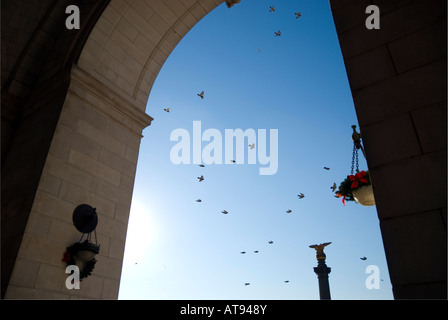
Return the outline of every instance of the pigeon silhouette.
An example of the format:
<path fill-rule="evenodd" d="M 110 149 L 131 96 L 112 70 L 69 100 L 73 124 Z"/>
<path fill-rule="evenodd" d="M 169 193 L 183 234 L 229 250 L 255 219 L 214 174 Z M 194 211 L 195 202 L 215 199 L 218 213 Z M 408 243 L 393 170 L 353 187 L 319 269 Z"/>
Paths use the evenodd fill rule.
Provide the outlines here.
<path fill-rule="evenodd" d="M 247 252 L 244 251 L 239 253 L 244 254 Z"/>
<path fill-rule="evenodd" d="M 283 282 L 288 283 L 289 283 L 289 280 L 286 280 Z"/>
<path fill-rule="evenodd" d="M 327 167 L 323 167 L 323 169 L 328 170 L 329 170 L 331 169 Z"/>
<path fill-rule="evenodd" d="M 229 213 L 225 210 L 223 210 L 222 212 L 223 214 L 227 214 Z"/>
<path fill-rule="evenodd" d="M 229 160 L 233 163 L 236 163 L 236 161 L 234 160 Z"/>
<path fill-rule="evenodd" d="M 299 199 L 302 199 L 306 196 L 302 193 L 301 193 L 298 195 Z"/>
<path fill-rule="evenodd" d="M 255 251 L 254 252 L 254 253 L 258 253 L 260 251 L 257 250 Z"/>
<path fill-rule="evenodd" d="M 246 286 L 250 285 L 250 283 L 245 283 L 245 287 Z"/>
<path fill-rule="evenodd" d="M 199 176 L 201 177 L 197 177 L 199 180 L 199 182 L 203 181 L 204 179 L 203 175 Z"/>
<path fill-rule="evenodd" d="M 337 187 L 337 185 L 335 182 L 332 187 L 330 187 L 332 190 L 333 193 L 336 189 Z"/>
<path fill-rule="evenodd" d="M 164 108 L 164 111 L 169 112 L 170 112 L 170 108 L 168 107 L 169 108 Z"/>
<path fill-rule="evenodd" d="M 290 213 L 292 212 L 292 210 L 288 210 L 285 212 Z"/>
<path fill-rule="evenodd" d="M 367 260 L 367 258 L 366 257 L 362 257 L 359 259 L 363 260 Z"/>
<path fill-rule="evenodd" d="M 201 167 L 205 167 L 206 166 L 202 164 L 198 165 Z"/>
<path fill-rule="evenodd" d="M 270 6 L 270 8 L 269 12 L 275 12 L 275 7 L 274 6 Z"/>
<path fill-rule="evenodd" d="M 250 149 L 250 150 L 254 149 L 255 145 L 255 143 L 253 143 L 249 145 Z"/>
<path fill-rule="evenodd" d="M 273 241 L 268 241 L 269 244 L 273 244 Z"/>
<path fill-rule="evenodd" d="M 198 202 L 202 202 L 202 200 L 200 199 L 198 199 L 194 201 Z"/>
<path fill-rule="evenodd" d="M 276 33 L 275 31 L 275 36 L 281 36 L 281 32 L 279 29 Z"/>
<path fill-rule="evenodd" d="M 204 92 L 203 90 L 200 94 L 196 94 L 200 97 L 201 97 L 202 100 L 204 97 Z"/>
<path fill-rule="evenodd" d="M 297 19 L 301 17 L 301 12 L 296 12 L 295 15 L 296 15 L 296 19 Z"/>

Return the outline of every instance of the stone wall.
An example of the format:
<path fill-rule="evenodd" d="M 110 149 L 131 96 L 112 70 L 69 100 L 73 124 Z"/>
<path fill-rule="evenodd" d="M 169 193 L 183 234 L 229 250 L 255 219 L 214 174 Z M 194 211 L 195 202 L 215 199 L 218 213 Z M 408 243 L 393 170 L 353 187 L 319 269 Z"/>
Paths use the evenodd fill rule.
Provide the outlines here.
<path fill-rule="evenodd" d="M 366 152 L 366 156 L 371 175 L 386 256 L 395 299 L 422 298 L 447 298 L 447 235 L 446 230 L 447 178 L 447 76 L 446 52 L 447 44 L 447 4 L 445 0 L 405 0 L 395 1 L 375 0 L 371 1 L 331 0 L 332 10 Z M 365 9 L 370 3 L 380 8 L 380 29 L 368 30 L 365 25 L 366 16 Z"/>

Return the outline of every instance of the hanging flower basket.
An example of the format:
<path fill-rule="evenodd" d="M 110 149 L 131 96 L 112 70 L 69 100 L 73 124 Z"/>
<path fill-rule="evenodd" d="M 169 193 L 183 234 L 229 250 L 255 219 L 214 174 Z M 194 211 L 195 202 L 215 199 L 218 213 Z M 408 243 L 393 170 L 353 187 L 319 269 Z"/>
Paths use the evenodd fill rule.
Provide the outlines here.
<path fill-rule="evenodd" d="M 372 185 L 368 185 L 361 187 L 356 190 L 352 191 L 353 197 L 356 202 L 364 206 L 371 206 L 375 205 L 375 201 L 373 192 Z"/>
<path fill-rule="evenodd" d="M 362 205 L 366 206 L 370 206 L 375 205 L 375 202 L 369 174 L 369 171 L 364 171 L 358 172 L 354 175 L 348 175 L 346 179 L 340 183 L 338 190 L 335 192 L 337 197 L 342 197 L 342 201 L 345 206 L 345 201 L 354 201 Z"/>

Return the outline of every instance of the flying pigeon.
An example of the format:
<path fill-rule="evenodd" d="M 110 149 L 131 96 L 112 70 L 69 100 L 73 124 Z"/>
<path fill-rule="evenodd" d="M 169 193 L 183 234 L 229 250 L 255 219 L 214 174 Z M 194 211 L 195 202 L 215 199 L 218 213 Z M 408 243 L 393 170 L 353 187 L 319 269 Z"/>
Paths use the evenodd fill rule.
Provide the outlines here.
<path fill-rule="evenodd" d="M 203 181 L 204 179 L 203 175 L 199 176 L 201 177 L 197 177 L 199 180 L 199 182 Z"/>
<path fill-rule="evenodd" d="M 223 214 L 227 214 L 229 213 L 225 210 L 223 210 L 222 212 Z"/>
<path fill-rule="evenodd" d="M 245 283 L 245 287 L 246 286 L 250 285 L 250 283 Z"/>
<path fill-rule="evenodd" d="M 255 143 L 250 144 L 249 146 L 251 150 L 254 149 L 255 145 Z"/>
<path fill-rule="evenodd" d="M 335 182 L 332 187 L 330 187 L 332 190 L 333 193 L 336 189 L 337 187 L 337 185 Z"/>
<path fill-rule="evenodd" d="M 170 112 L 170 108 L 168 107 L 169 108 L 164 108 L 164 111 L 169 112 Z"/>
<path fill-rule="evenodd" d="M 327 167 L 325 167 L 322 169 L 329 170 L 331 169 Z"/>
<path fill-rule="evenodd" d="M 194 201 L 198 202 L 202 202 L 202 200 L 200 199 L 198 199 Z"/>
<path fill-rule="evenodd" d="M 289 280 L 286 280 L 283 282 L 288 283 L 289 283 Z"/>
<path fill-rule="evenodd" d="M 275 36 L 280 36 L 281 34 L 280 30 L 279 29 L 276 33 L 275 31 Z"/>
<path fill-rule="evenodd" d="M 367 258 L 365 257 L 363 257 L 359 259 L 363 260 L 367 260 Z"/>
<path fill-rule="evenodd" d="M 290 213 L 292 212 L 292 210 L 288 210 L 285 212 Z"/>
<path fill-rule="evenodd" d="M 205 167 L 206 166 L 202 164 L 198 165 L 201 167 Z"/>
<path fill-rule="evenodd" d="M 296 15 L 296 19 L 297 19 L 301 17 L 301 12 L 296 12 L 295 15 Z"/>
<path fill-rule="evenodd" d="M 204 97 L 204 92 L 203 90 L 200 94 L 196 94 L 200 97 L 201 97 L 202 100 Z"/>
<path fill-rule="evenodd" d="M 270 8 L 269 12 L 275 12 L 275 7 L 274 6 L 270 6 Z"/>
<path fill-rule="evenodd" d="M 244 254 L 247 252 L 244 251 L 239 253 Z"/>
<path fill-rule="evenodd" d="M 298 196 L 300 200 L 301 199 L 305 197 L 306 196 L 302 193 L 301 192 Z"/>
<path fill-rule="evenodd" d="M 229 160 L 233 163 L 236 163 L 236 161 L 234 160 Z"/>
<path fill-rule="evenodd" d="M 268 241 L 269 244 L 273 244 L 273 241 Z"/>
<path fill-rule="evenodd" d="M 254 253 L 258 253 L 260 251 L 257 250 L 255 251 L 254 252 Z"/>

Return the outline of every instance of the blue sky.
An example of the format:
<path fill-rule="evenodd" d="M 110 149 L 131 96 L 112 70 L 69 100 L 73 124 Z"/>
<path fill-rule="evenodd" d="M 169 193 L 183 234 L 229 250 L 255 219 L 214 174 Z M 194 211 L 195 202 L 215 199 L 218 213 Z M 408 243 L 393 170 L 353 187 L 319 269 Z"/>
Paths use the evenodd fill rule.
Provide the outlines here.
<path fill-rule="evenodd" d="M 119 299 L 209 299 L 319 300 L 317 277 L 312 268 L 316 266 L 315 251 L 308 245 L 332 241 L 326 249 L 327 265 L 333 269 L 329 277 L 332 299 L 393 299 L 376 209 L 349 202 L 345 206 L 335 197 L 330 188 L 335 181 L 338 185 L 350 172 L 352 155 L 351 126 L 358 123 L 328 0 L 243 0 L 229 10 L 223 3 L 200 21 L 180 42 L 166 61 L 157 78 L 150 94 L 146 112 L 154 118 L 152 125 L 145 129 L 141 143 L 120 286 Z M 169 139 L 174 129 L 183 128 L 193 135 L 193 121 L 201 121 L 202 130 L 216 129 L 224 135 L 225 129 L 278 129 L 278 172 L 273 175 L 259 175 L 260 164 L 248 164 L 246 155 L 245 164 L 213 164 L 202 168 L 195 164 L 172 164 L 169 151 L 177 144 Z M 381 280 L 380 289 L 367 289 L 365 283 L 368 276 L 365 269 L 370 265 L 378 266 Z M 360 170 L 367 169 L 365 160 L 360 152 Z M 202 91 L 206 92 L 203 101 L 196 95 Z M 298 20 L 294 13 L 299 11 L 303 14 Z M 306 194 L 302 200 L 296 196 L 300 193 Z M 275 12 L 269 12 L 269 6 L 275 6 Z M 282 36 L 276 37 L 274 32 L 279 30 Z M 197 182 L 201 174 L 206 180 Z"/>

